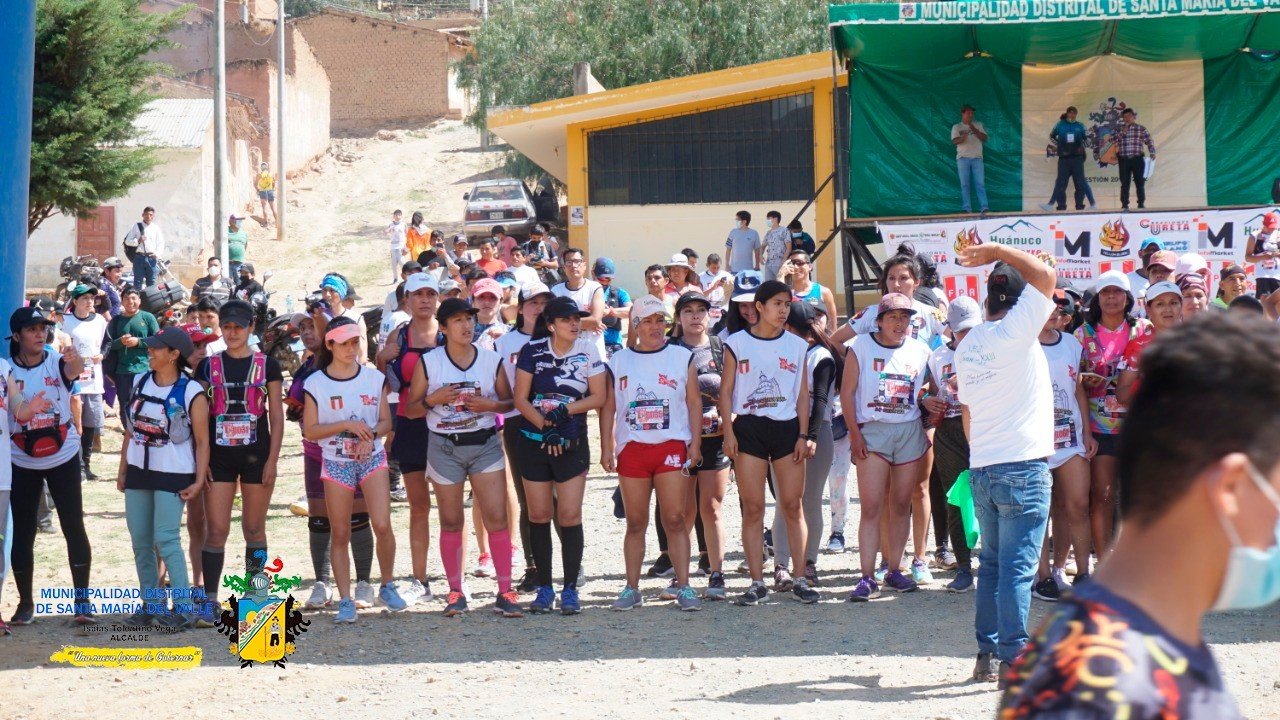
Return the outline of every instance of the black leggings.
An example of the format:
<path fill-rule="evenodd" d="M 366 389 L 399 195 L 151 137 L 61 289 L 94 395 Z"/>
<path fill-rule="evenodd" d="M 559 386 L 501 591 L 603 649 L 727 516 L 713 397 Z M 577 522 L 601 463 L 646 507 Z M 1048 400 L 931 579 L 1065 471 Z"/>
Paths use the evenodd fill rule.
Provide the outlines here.
<path fill-rule="evenodd" d="M 46 483 L 53 498 L 62 532 L 65 539 L 74 588 L 81 593 L 88 587 L 91 558 L 91 548 L 85 528 L 82 502 L 80 457 L 76 456 L 65 463 L 48 470 L 33 470 L 12 466 L 11 506 L 13 515 L 13 541 L 10 562 L 21 606 L 33 603 L 32 585 L 34 568 L 34 544 L 37 532 L 37 514 L 41 494 Z"/>
<path fill-rule="evenodd" d="M 700 496 L 700 488 L 695 485 L 695 507 L 693 508 L 695 533 L 699 554 L 705 554 L 707 550 L 704 527 L 699 510 Z M 661 512 L 660 505 L 655 499 L 654 508 L 654 524 L 656 529 L 659 549 L 661 553 L 666 553 L 668 549 L 668 541 L 666 531 L 661 519 Z M 696 477 L 692 480 L 696 483 Z"/>

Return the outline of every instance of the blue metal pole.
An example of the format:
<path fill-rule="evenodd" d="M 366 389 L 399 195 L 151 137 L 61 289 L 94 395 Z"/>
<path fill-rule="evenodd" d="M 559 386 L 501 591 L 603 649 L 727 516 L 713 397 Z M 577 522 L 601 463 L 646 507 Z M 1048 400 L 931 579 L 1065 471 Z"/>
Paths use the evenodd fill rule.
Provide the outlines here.
<path fill-rule="evenodd" d="M 7 0 L 6 27 L 10 42 L 0 43 L 0 166 L 0 321 L 6 320 L 11 312 L 24 302 L 31 145 L 36 0 Z M 7 321 L 0 328 L 7 335 Z M 0 350 L 7 350 L 7 343 L 0 343 Z"/>

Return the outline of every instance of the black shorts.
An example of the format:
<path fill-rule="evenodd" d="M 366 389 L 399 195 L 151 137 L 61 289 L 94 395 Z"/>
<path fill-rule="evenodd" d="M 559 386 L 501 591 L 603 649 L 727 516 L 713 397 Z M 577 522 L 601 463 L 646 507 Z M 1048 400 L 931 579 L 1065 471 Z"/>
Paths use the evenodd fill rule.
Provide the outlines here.
<path fill-rule="evenodd" d="M 590 449 L 586 438 L 571 441 L 559 456 L 552 456 L 536 441 L 522 435 L 514 441 L 514 452 L 510 456 L 523 479 L 534 482 L 551 482 L 562 483 L 586 474 L 590 464 Z"/>
<path fill-rule="evenodd" d="M 425 472 L 427 463 L 427 452 L 428 430 L 425 418 L 414 419 L 396 415 L 394 419 L 394 437 L 391 446 L 389 456 L 397 462 L 402 473 L 416 473 Z"/>
<path fill-rule="evenodd" d="M 508 465 L 516 482 L 523 478 L 519 463 L 518 450 L 520 443 L 524 438 L 520 432 L 521 418 L 517 417 L 504 418 L 501 430 L 504 450 L 506 454 Z"/>
<path fill-rule="evenodd" d="M 259 449 L 251 446 L 243 448 L 221 447 L 213 446 L 210 453 L 209 467 L 214 482 L 239 482 L 243 484 L 262 484 L 267 452 L 266 448 Z"/>
<path fill-rule="evenodd" d="M 723 436 L 702 437 L 700 445 L 701 457 L 700 463 L 692 469 L 693 472 L 712 471 L 722 470 L 730 466 L 730 461 L 723 451 Z"/>
<path fill-rule="evenodd" d="M 794 452 L 799 436 L 799 418 L 785 421 L 780 421 L 753 415 L 738 415 L 733 422 L 733 429 L 738 445 L 739 452 L 770 461 L 789 456 Z"/>
<path fill-rule="evenodd" d="M 1095 433 L 1094 438 L 1098 445 L 1097 456 L 1103 456 L 1118 457 L 1120 444 L 1119 442 L 1120 438 L 1119 434 L 1109 434 Z"/>

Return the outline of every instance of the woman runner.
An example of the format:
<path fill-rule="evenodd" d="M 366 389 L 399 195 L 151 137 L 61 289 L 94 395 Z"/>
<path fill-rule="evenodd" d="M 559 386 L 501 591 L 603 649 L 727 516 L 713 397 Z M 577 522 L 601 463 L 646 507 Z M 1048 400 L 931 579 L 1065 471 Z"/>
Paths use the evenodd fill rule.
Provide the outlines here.
<path fill-rule="evenodd" d="M 125 495 L 125 514 L 144 606 L 126 620 L 126 626 L 149 627 L 153 622 L 172 630 L 183 630 L 194 625 L 196 615 L 180 533 L 185 502 L 202 491 L 209 468 L 208 402 L 199 384 L 187 377 L 185 369 L 194 347 L 187 332 L 177 328 L 167 328 L 143 341 L 148 349 L 150 371 L 138 377 L 130 394 L 131 401 L 123 417 L 124 443 L 117 480 L 117 489 Z M 161 599 L 157 555 L 162 559 L 174 589 L 172 613 L 168 611 L 167 599 Z"/>
<path fill-rule="evenodd" d="M 785 330 L 792 300 L 789 286 L 775 280 L 766 280 L 755 293 L 755 307 L 759 320 L 752 328 L 734 333 L 727 341 L 720 407 L 721 417 L 733 419 L 725 429 L 724 451 L 734 461 L 742 504 L 744 545 L 753 584 L 737 600 L 738 605 L 755 606 L 769 595 L 763 580 L 763 524 L 766 476 L 771 467 L 777 495 L 777 511 L 783 514 L 792 544 L 792 559 L 798 567 L 805 561 L 807 531 L 800 503 L 804 488 L 806 458 L 813 457 L 816 447 L 808 425 L 809 396 L 805 366 L 808 347 L 804 341 Z M 817 603 L 819 596 L 802 577 L 792 587 L 796 599 L 805 604 Z"/>
<path fill-rule="evenodd" d="M 1137 390 L 1141 376 L 1140 365 L 1140 355 L 1148 344 L 1160 333 L 1181 322 L 1183 318 L 1183 309 L 1181 292 L 1176 284 L 1166 281 L 1150 285 L 1145 292 L 1147 313 L 1151 326 L 1151 332 L 1139 335 L 1130 340 L 1126 347 L 1120 363 L 1116 394 L 1120 403 L 1127 407 L 1131 402 Z"/>
<path fill-rule="evenodd" d="M 360 327 L 349 318 L 335 318 L 327 327 L 324 346 L 320 348 L 317 372 L 308 377 L 305 383 L 306 399 L 303 416 L 303 437 L 323 446 L 322 479 L 328 483 L 325 487 L 325 500 L 331 523 L 331 546 L 332 568 L 340 598 L 334 621 L 338 623 L 355 623 L 357 606 L 351 595 L 348 546 L 355 488 L 363 488 L 374 534 L 382 584 L 378 598 L 392 611 L 404 610 L 408 605 L 398 593 L 394 580 L 395 537 L 391 527 L 387 458 L 380 439 L 391 430 L 392 423 L 386 395 L 386 382 L 382 374 L 360 362 Z"/>
<path fill-rule="evenodd" d="M 656 491 L 663 509 L 661 521 L 666 525 L 670 554 L 679 588 L 675 599 L 679 610 L 698 611 L 702 604 L 689 583 L 690 528 L 686 513 L 692 514 L 690 469 L 700 463 L 700 442 L 695 443 L 692 428 L 701 426 L 701 397 L 691 353 L 684 347 L 666 342 L 667 315 L 664 301 L 646 294 L 632 304 L 629 329 L 637 336 L 633 347 L 622 349 L 609 361 L 612 389 L 600 414 L 602 465 L 606 472 L 617 471 L 627 520 L 624 548 L 626 584 L 611 608 L 624 611 L 644 604 L 639 588 L 651 494 Z"/>
<path fill-rule="evenodd" d="M 538 576 L 537 596 L 528 608 L 531 613 L 550 612 L 555 596 L 551 581 L 551 521 L 553 514 L 559 520 L 565 584 L 559 597 L 562 615 L 579 614 L 578 578 L 583 552 L 582 503 L 590 457 L 584 413 L 602 407 L 607 389 L 604 364 L 594 339 L 580 337 L 580 321 L 591 314 L 580 310 L 572 298 L 557 297 L 548 301 L 530 342 L 519 351 L 513 400 L 520 413 L 521 437 L 516 440 L 514 457 L 523 479 L 530 517 L 531 539 Z"/>
<path fill-rule="evenodd" d="M 449 586 L 445 615 L 449 618 L 469 610 L 462 584 L 463 570 L 464 482 L 469 480 L 492 546 L 498 591 L 493 611 L 509 618 L 523 617 L 518 605 L 518 594 L 511 589 L 511 546 L 507 518 L 505 456 L 495 426 L 495 414 L 511 410 L 511 392 L 506 375 L 502 373 L 500 355 L 473 344 L 477 310 L 462 299 L 449 299 L 440 304 L 436 319 L 444 331 L 447 343 L 424 356 L 416 369 L 404 403 L 424 406 L 429 433 L 426 471 L 437 497 L 440 520 L 440 551 Z"/>
<path fill-rule="evenodd" d="M 912 318 L 917 312 L 910 298 L 897 293 L 888 293 L 877 306 L 877 332 L 858 335 L 849 346 L 842 383 L 842 405 L 849 431 L 852 458 L 857 465 L 861 514 L 859 526 L 859 543 L 862 577 L 848 599 L 861 603 L 880 596 L 880 587 L 875 577 L 877 549 L 881 551 L 887 569 L 883 584 L 899 593 L 918 590 L 918 582 L 902 574 L 900 567 L 910 525 L 911 495 L 919 483 L 920 466 L 929 446 L 917 403 L 931 352 L 926 344 L 909 336 Z M 880 547 L 882 507 L 888 505 L 888 546 Z"/>

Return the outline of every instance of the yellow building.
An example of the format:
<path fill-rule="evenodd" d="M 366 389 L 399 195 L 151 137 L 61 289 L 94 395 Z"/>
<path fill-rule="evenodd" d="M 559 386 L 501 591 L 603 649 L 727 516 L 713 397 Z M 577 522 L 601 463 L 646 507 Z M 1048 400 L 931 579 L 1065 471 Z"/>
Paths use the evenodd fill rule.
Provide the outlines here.
<path fill-rule="evenodd" d="M 819 257 L 816 281 L 832 289 L 843 309 L 845 288 L 840 237 L 846 170 L 836 151 L 835 104 L 847 107 L 847 74 L 834 75 L 831 53 L 824 52 L 576 96 L 489 114 L 488 128 L 567 185 L 570 212 L 569 245 L 585 249 L 590 258 L 608 256 L 616 262 L 621 287 L 643 292 L 643 269 L 689 246 L 700 254 L 700 272 L 709 253 L 724 254 L 725 240 L 739 209 L 752 213 L 751 227 L 763 233 L 766 211 L 779 210 L 785 225 L 796 216 L 821 248 L 826 238 L 836 237 Z"/>

